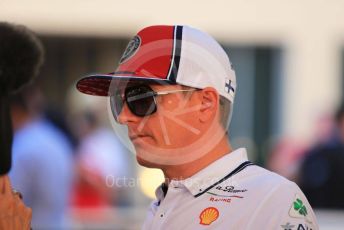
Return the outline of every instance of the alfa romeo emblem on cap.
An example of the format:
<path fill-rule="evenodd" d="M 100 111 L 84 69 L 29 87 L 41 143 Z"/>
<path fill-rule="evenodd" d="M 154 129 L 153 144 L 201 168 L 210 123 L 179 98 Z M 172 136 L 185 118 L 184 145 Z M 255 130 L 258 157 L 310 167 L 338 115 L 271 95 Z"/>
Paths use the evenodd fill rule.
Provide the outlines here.
<path fill-rule="evenodd" d="M 126 61 L 134 55 L 138 49 L 141 43 L 141 39 L 137 34 L 128 44 L 126 49 L 121 58 L 119 64 L 121 64 Z"/>

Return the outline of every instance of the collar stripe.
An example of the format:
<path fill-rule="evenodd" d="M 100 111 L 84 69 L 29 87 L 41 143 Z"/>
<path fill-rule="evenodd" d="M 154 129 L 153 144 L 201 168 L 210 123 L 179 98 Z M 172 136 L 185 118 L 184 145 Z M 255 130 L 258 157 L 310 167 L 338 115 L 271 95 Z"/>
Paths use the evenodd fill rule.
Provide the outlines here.
<path fill-rule="evenodd" d="M 248 166 L 254 165 L 253 163 L 249 161 L 245 161 L 236 168 L 231 172 L 223 178 L 203 191 L 193 196 L 196 197 L 196 198 L 202 195 L 217 185 L 221 183 L 229 178 L 234 175 L 238 173 L 244 169 Z"/>

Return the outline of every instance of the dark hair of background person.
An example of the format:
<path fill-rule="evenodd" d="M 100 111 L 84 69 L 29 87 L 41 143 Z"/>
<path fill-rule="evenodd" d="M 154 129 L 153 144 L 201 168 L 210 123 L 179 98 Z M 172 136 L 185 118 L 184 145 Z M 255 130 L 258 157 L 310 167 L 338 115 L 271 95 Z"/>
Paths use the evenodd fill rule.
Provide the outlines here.
<path fill-rule="evenodd" d="M 8 173 L 11 166 L 11 150 L 13 138 L 12 124 L 10 114 L 9 103 L 9 98 L 10 94 L 19 90 L 25 85 L 33 80 L 38 74 L 40 68 L 44 60 L 44 53 L 43 46 L 41 42 L 34 33 L 25 27 L 20 25 L 11 24 L 6 22 L 0 22 L 0 137 L 0 175 Z"/>
<path fill-rule="evenodd" d="M 16 107 L 23 111 L 30 116 L 38 116 L 43 117 L 49 121 L 61 132 L 65 135 L 73 148 L 75 148 L 77 144 L 77 140 L 71 131 L 69 127 L 65 118 L 65 114 L 58 109 L 53 106 L 48 104 L 44 99 L 44 95 L 42 93 L 38 84 L 34 83 L 30 83 L 24 87 L 18 92 L 11 95 L 10 100 L 10 104 L 12 107 Z"/>
<path fill-rule="evenodd" d="M 65 114 L 58 109 L 52 106 L 44 106 L 44 115 L 46 119 L 47 119 L 67 137 L 73 149 L 75 149 L 78 144 L 78 141 L 74 134 L 72 132 L 66 120 L 65 115 Z"/>

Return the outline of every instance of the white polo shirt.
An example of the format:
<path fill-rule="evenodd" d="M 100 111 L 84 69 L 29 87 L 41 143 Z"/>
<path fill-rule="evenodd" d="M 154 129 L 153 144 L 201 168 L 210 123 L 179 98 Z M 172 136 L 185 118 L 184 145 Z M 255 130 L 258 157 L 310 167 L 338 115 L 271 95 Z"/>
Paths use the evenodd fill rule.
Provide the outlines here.
<path fill-rule="evenodd" d="M 142 229 L 164 230 L 193 229 L 262 229 L 313 230 L 318 229 L 315 215 L 305 196 L 296 184 L 274 173 L 255 165 L 248 161 L 245 149 L 241 148 L 230 153 L 219 159 L 186 180 L 179 181 L 171 180 L 166 195 L 164 193 L 164 185 L 157 188 L 156 193 L 157 198 L 151 205 Z"/>

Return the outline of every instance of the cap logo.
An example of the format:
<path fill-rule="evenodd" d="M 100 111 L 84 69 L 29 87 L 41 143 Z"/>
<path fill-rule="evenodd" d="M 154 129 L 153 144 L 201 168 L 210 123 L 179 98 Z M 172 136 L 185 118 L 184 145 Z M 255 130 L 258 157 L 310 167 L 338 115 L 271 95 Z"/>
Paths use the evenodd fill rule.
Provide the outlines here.
<path fill-rule="evenodd" d="M 232 81 L 230 79 L 226 79 L 225 86 L 225 92 L 230 93 L 232 90 L 233 94 L 235 90 L 234 89 L 233 84 L 232 86 Z"/>
<path fill-rule="evenodd" d="M 219 211 L 214 207 L 209 207 L 205 209 L 200 213 L 199 219 L 200 217 L 200 224 L 203 225 L 209 225 L 216 220 L 219 216 Z"/>
<path fill-rule="evenodd" d="M 121 64 L 130 59 L 137 51 L 138 50 L 141 43 L 141 38 L 137 35 L 131 40 L 130 40 L 126 48 L 126 49 L 121 58 L 119 64 Z"/>

